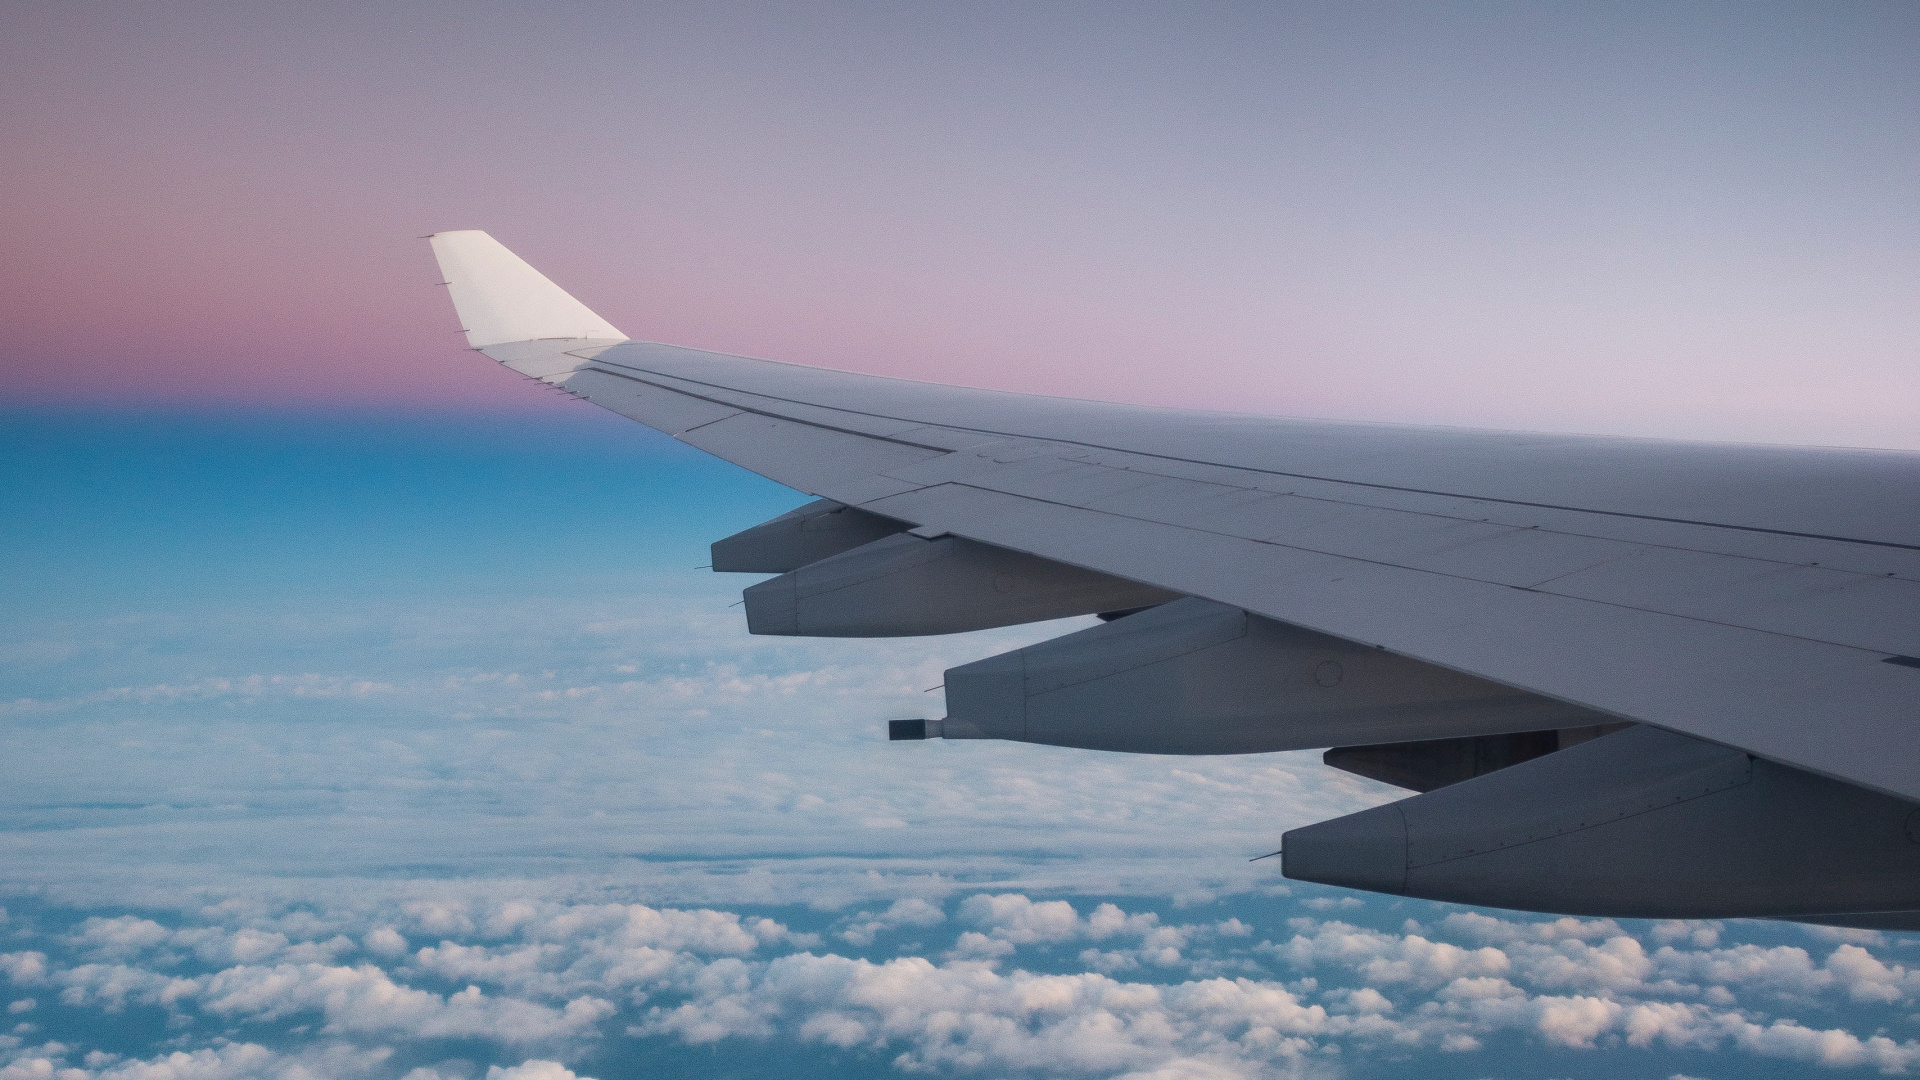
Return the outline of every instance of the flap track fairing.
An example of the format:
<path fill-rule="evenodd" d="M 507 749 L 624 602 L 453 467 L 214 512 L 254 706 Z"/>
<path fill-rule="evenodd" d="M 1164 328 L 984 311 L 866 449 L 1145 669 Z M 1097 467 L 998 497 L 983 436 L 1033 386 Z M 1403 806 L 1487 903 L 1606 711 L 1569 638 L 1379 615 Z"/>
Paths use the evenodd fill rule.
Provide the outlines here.
<path fill-rule="evenodd" d="M 1483 735 L 1588 725 L 1605 720 L 1590 712 L 1387 652 L 1268 620 L 1234 607 L 1197 598 L 1186 598 L 1046 642 L 947 671 L 945 687 L 948 715 L 938 728 L 944 738 L 991 738 L 1092 749 L 1165 754 L 1234 754 Z"/>

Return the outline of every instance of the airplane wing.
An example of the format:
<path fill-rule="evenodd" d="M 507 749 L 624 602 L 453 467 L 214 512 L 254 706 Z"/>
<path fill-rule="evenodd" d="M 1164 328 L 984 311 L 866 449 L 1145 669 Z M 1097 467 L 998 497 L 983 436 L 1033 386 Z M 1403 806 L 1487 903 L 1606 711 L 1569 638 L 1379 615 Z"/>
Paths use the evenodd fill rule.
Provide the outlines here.
<path fill-rule="evenodd" d="M 1920 455 L 1896 451 L 1748 446 L 1347 423 L 1162 409 L 924 384 L 631 341 L 480 231 L 437 233 L 431 240 L 474 348 L 509 367 L 822 500 L 715 546 L 716 568 L 779 573 L 746 593 L 754 632 L 870 636 L 947 632 L 1096 612 L 1113 618 L 1099 627 L 949 673 L 948 717 L 899 732 L 1184 754 L 1332 747 L 1328 762 L 1425 793 L 1287 836 L 1288 875 L 1440 899 L 1586 913 L 1670 915 L 1673 911 L 1864 919 L 1920 907 L 1920 691 Z M 1572 869 L 1665 844 L 1778 845 L 1735 835 L 1757 813 L 1779 842 L 1804 818 L 1823 857 L 1875 862 L 1871 883 L 1843 874 L 1839 894 L 1810 896 L 1792 866 L 1707 869 L 1694 855 L 1666 867 L 1765 879 L 1710 897 L 1690 878 L 1640 900 L 1598 886 Z M 1868 818 L 1893 822 L 1871 839 L 1832 840 Z"/>

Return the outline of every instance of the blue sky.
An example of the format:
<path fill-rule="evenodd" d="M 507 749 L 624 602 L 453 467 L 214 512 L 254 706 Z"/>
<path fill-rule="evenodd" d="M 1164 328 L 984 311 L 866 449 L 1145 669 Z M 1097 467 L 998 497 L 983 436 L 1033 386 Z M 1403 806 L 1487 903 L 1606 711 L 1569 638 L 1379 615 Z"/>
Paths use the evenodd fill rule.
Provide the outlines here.
<path fill-rule="evenodd" d="M 0 755 L 1 1079 L 143 1080 L 262 1076 L 499 1080 L 676 1076 L 1584 1077 L 1715 1078 L 1907 1071 L 1920 1062 L 1914 1027 L 1920 968 L 1907 938 L 1764 923 L 1618 923 L 1487 912 L 1289 884 L 1260 855 L 1287 828 L 1393 797 L 1301 754 L 1209 759 L 1151 758 L 988 743 L 887 744 L 883 721 L 928 712 L 942 668 L 1058 633 L 1073 623 L 912 642 L 773 641 L 749 638 L 732 603 L 742 582 L 698 570 L 707 540 L 795 505 L 801 498 L 631 425 L 557 400 L 551 410 L 514 416 L 10 414 L 4 422 L 6 618 L 0 653 L 8 753 Z"/>

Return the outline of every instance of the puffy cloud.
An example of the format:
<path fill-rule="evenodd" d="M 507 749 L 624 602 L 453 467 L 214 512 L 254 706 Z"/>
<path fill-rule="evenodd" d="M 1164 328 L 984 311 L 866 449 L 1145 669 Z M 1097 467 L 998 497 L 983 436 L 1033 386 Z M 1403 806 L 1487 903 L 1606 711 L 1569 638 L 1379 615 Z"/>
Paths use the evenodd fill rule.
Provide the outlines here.
<path fill-rule="evenodd" d="M 204 957 L 216 962 L 239 963 L 258 963 L 286 949 L 289 944 L 284 934 L 243 928 L 230 934 L 214 937 L 201 944 L 198 950 Z"/>
<path fill-rule="evenodd" d="M 917 897 L 906 897 L 895 900 L 887 909 L 878 913 L 864 912 L 849 920 L 849 925 L 837 934 L 842 940 L 859 947 L 871 946 L 880 933 L 904 927 L 924 928 L 939 925 L 947 919 L 942 906 Z"/>
<path fill-rule="evenodd" d="M 51 980 L 62 986 L 59 997 L 62 1004 L 79 1007 L 99 1007 L 113 1013 L 121 1012 L 130 1000 L 145 1004 L 168 1006 L 195 994 L 199 988 L 199 982 L 139 967 L 120 964 L 87 964 L 58 972 Z"/>
<path fill-rule="evenodd" d="M 1804 948 L 1784 945 L 1768 947 L 1746 944 L 1721 949 L 1686 951 L 1663 946 L 1652 958 L 1667 978 L 1796 997 L 1808 997 L 1836 987 L 1855 1002 L 1891 1004 L 1909 1001 L 1920 995 L 1920 972 L 1884 962 L 1858 944 L 1841 944 L 1819 965 Z"/>
<path fill-rule="evenodd" d="M 809 946 L 818 943 L 815 935 L 795 934 L 776 920 L 708 909 L 687 910 L 636 905 L 586 905 L 517 912 L 514 922 L 520 934 L 533 943 L 500 946 L 466 945 L 450 941 L 417 950 L 412 959 L 414 968 L 454 981 L 475 980 L 506 986 L 518 992 L 560 997 L 589 991 L 614 993 L 662 979 L 701 956 L 751 954 L 770 945 Z"/>
<path fill-rule="evenodd" d="M 795 937 L 783 924 L 770 919 L 708 909 L 683 910 L 635 904 L 569 908 L 534 926 L 527 936 L 547 940 L 564 940 L 598 930 L 611 929 L 614 937 L 621 945 L 708 954 L 745 955 L 765 945 L 791 941 Z"/>
<path fill-rule="evenodd" d="M 380 926 L 371 931 L 363 938 L 363 945 L 368 951 L 383 957 L 392 958 L 404 955 L 408 947 L 407 939 L 391 926 Z"/>
<path fill-rule="evenodd" d="M 218 1015 L 268 1020 L 306 1011 L 321 1011 L 330 1030 L 346 1032 L 399 1032 L 417 1038 L 479 1037 L 514 1043 L 538 1042 L 591 1035 L 596 1024 L 616 1011 L 611 1002 L 588 996 L 577 997 L 558 1009 L 520 999 L 489 997 L 476 985 L 446 996 L 401 985 L 373 965 L 350 967 L 307 964 L 228 968 L 207 978 L 197 994 L 204 1008 Z"/>
<path fill-rule="evenodd" d="M 459 935 L 471 932 L 473 925 L 465 904 L 456 900 L 421 899 L 410 901 L 403 905 L 404 912 L 425 932 L 431 934 Z"/>
<path fill-rule="evenodd" d="M 1196 937 L 1245 936 L 1245 928 L 1235 920 L 1215 925 L 1163 925 L 1155 912 L 1130 914 L 1111 902 L 1100 903 L 1085 918 L 1067 901 L 1035 901 L 1022 894 L 977 895 L 962 901 L 958 909 L 960 919 L 981 928 L 961 934 L 951 955 L 987 959 L 1008 955 L 1020 946 L 1047 945 L 1078 941 L 1105 942 L 1116 939 L 1131 939 L 1123 950 L 1088 949 L 1079 955 L 1091 968 L 1108 973 L 1145 965 L 1169 967 L 1183 963 L 1185 950 Z"/>
<path fill-rule="evenodd" d="M 1664 946 L 1653 955 L 1660 973 L 1669 979 L 1764 991 L 1778 994 L 1803 995 L 1815 993 L 1832 984 L 1832 974 L 1816 964 L 1806 950 L 1796 946 L 1763 946 L 1745 944 L 1724 949 L 1689 951 Z"/>
<path fill-rule="evenodd" d="M 1777 1020 L 1766 1026 L 1729 1018 L 1726 1023 L 1740 1049 L 1765 1056 L 1804 1061 L 1831 1067 L 1867 1065 L 1888 1073 L 1905 1072 L 1920 1059 L 1920 1044 L 1910 1041 L 1899 1043 L 1883 1035 L 1875 1035 L 1863 1040 L 1849 1032 L 1839 1029 L 1815 1030 L 1789 1020 Z"/>
<path fill-rule="evenodd" d="M 146 917 L 90 917 L 47 943 L 84 961 L 67 965 L 38 950 L 4 954 L 16 982 L 54 987 L 64 1005 L 112 1011 L 139 1004 L 235 1022 L 297 1024 L 368 1056 L 390 1044 L 456 1038 L 496 1045 L 553 1047 L 559 1055 L 480 1064 L 494 1078 L 571 1077 L 565 1057 L 617 1015 L 635 1036 L 701 1043 L 757 1038 L 896 1056 L 902 1068 L 1182 1076 L 1307 1075 L 1337 1054 L 1473 1051 L 1503 1031 L 1565 1053 L 1612 1046 L 1745 1054 L 1828 1066 L 1902 1071 L 1919 1064 L 1914 1043 L 1733 1005 L 1740 994 L 1881 1008 L 1908 1000 L 1913 978 L 1904 966 L 1862 945 L 1840 944 L 1821 962 L 1794 945 L 1700 947 L 1724 933 L 1719 927 L 1657 926 L 1638 936 L 1607 920 L 1518 920 L 1457 911 L 1431 929 L 1411 920 L 1397 932 L 1297 917 L 1282 943 L 1261 942 L 1241 918 L 1168 926 L 1157 913 L 1003 892 L 971 895 L 947 911 L 927 901 L 903 897 L 845 918 L 839 935 L 905 927 L 954 935 L 946 963 L 915 956 L 878 961 L 807 951 L 819 941 L 774 919 L 731 911 L 632 904 L 565 904 L 539 899 L 419 898 L 351 913 L 219 905 L 202 911 L 229 924 L 173 927 Z M 220 1068 L 297 1080 L 312 1061 L 206 1046 L 128 1063 L 97 1056 L 78 1063 L 56 1043 L 28 1052 L 16 1040 L 0 1065 L 58 1080 L 94 1080 L 117 1068 L 127 1076 L 221 1076 Z M 416 928 L 434 923 L 453 932 L 386 967 L 292 959 L 302 950 L 356 949 L 352 935 L 394 953 L 396 912 Z M 1057 955 L 1071 944 L 1081 970 L 1043 973 L 1013 960 Z M 475 1066 L 455 1062 L 415 1069 L 409 1080 L 473 1080 Z M 1260 959 L 1302 976 L 1285 985 L 1261 974 Z M 453 983 L 452 992 L 412 985 L 422 979 Z M 370 1056 L 353 1068 L 384 1069 Z"/>
<path fill-rule="evenodd" d="M 1910 971 L 1901 965 L 1884 963 L 1859 945 L 1842 943 L 1829 957 L 1824 966 L 1831 973 L 1836 984 L 1845 989 L 1852 1000 L 1862 1002 L 1896 1003 L 1910 1000 L 1920 988 L 1920 972 Z"/>
<path fill-rule="evenodd" d="M 89 917 L 66 940 L 74 948 L 100 959 L 129 959 L 149 950 L 179 949 L 191 951 L 199 960 L 214 964 L 257 963 L 276 957 L 290 962 L 325 962 L 358 947 L 348 938 L 339 934 L 327 940 L 292 942 L 285 932 L 255 927 L 192 927 L 173 931 L 150 919 L 131 916 L 113 918 Z"/>
<path fill-rule="evenodd" d="M 1626 1017 L 1625 1030 L 1629 1045 L 1646 1046 L 1658 1041 L 1672 1048 L 1714 1050 L 1727 1043 L 1755 1055 L 1806 1062 L 1831 1067 L 1871 1066 L 1887 1073 L 1902 1073 L 1920 1061 L 1920 1042 L 1898 1042 L 1879 1034 L 1863 1039 L 1842 1029 L 1815 1029 L 1786 1018 L 1761 1025 L 1737 1013 L 1717 1012 L 1695 1005 L 1658 1003 L 1634 1006 Z"/>
<path fill-rule="evenodd" d="M 1840 1067 L 1859 1065 L 1899 1073 L 1915 1063 L 1920 1045 L 1877 1034 L 1863 1038 L 1841 1028 L 1815 1028 L 1785 1017 L 1769 1021 L 1712 1006 L 1732 1003 L 1735 989 L 1803 997 L 1836 990 L 1855 1003 L 1892 1004 L 1912 999 L 1913 975 L 1856 945 L 1843 944 L 1820 965 L 1799 947 L 1743 945 L 1687 951 L 1668 943 L 1650 955 L 1640 941 L 1608 920 L 1515 921 L 1458 912 L 1442 922 L 1446 930 L 1502 946 L 1449 951 L 1417 933 L 1394 934 L 1296 918 L 1294 938 L 1268 951 L 1298 968 L 1343 968 L 1369 984 L 1365 989 L 1429 985 L 1450 974 L 1456 975 L 1398 1025 L 1399 1039 L 1468 1049 L 1490 1032 L 1503 1029 L 1531 1030 L 1549 1045 L 1588 1050 L 1615 1035 L 1630 1046 L 1701 1050 L 1737 1049 L 1746 1053 Z M 1670 942 L 1711 944 L 1719 941 L 1720 927 L 1666 924 L 1648 936 Z M 1645 1000 L 1660 993 L 1682 993 L 1705 1001 Z M 1359 1011 L 1363 998 L 1349 989 L 1346 1007 Z M 1462 973 L 1463 959 L 1482 967 L 1482 974 Z"/>
<path fill-rule="evenodd" d="M 1598 946 L 1577 938 L 1565 938 L 1532 945 L 1518 943 L 1507 946 L 1506 953 L 1529 982 L 1544 988 L 1592 991 L 1630 991 L 1640 986 L 1654 970 L 1654 963 L 1638 940 L 1624 934 L 1606 937 Z"/>
<path fill-rule="evenodd" d="M 1716 921 L 1692 920 L 1665 920 L 1655 924 L 1649 935 L 1656 943 L 1663 945 L 1682 943 L 1702 948 L 1710 948 L 1718 944 L 1723 925 Z"/>
<path fill-rule="evenodd" d="M 1619 1003 L 1603 999 L 1582 996 L 1578 997 L 1542 997 L 1533 1002 L 1537 1013 L 1536 1028 L 1550 1043 L 1579 1048 L 1591 1048 L 1596 1037 L 1615 1026 L 1624 1010 Z"/>
<path fill-rule="evenodd" d="M 241 1078 L 268 1075 L 286 1076 L 292 1070 L 271 1051 L 264 1047 L 251 1044 L 233 1044 L 218 1049 L 205 1048 L 190 1052 L 178 1051 L 147 1061 L 126 1062 L 96 1075 L 96 1080 L 237 1080 Z"/>
<path fill-rule="evenodd" d="M 1505 975 L 1513 966 L 1506 953 L 1494 947 L 1467 948 L 1449 943 L 1433 941 L 1417 934 L 1397 935 L 1363 929 L 1339 922 L 1318 923 L 1309 918 L 1292 921 L 1299 933 L 1271 952 L 1295 968 L 1309 969 L 1326 963 L 1354 969 L 1367 982 L 1381 985 L 1403 983 L 1432 987 L 1464 978 Z"/>
<path fill-rule="evenodd" d="M 532 1059 L 514 1067 L 504 1068 L 497 1065 L 489 1067 L 485 1080 L 591 1080 L 579 1076 L 559 1062 Z"/>
<path fill-rule="evenodd" d="M 478 980 L 525 990 L 536 989 L 546 993 L 562 992 L 565 982 L 551 969 L 562 966 L 561 962 L 570 957 L 570 951 L 559 944 L 522 945 L 507 947 L 469 946 L 445 940 L 441 945 L 419 949 L 413 958 L 413 967 L 452 981 Z"/>
<path fill-rule="evenodd" d="M 167 928 L 151 920 L 128 915 L 114 918 L 91 917 L 84 921 L 70 939 L 75 946 L 99 955 L 110 956 L 129 956 L 170 941 L 173 935 Z"/>
<path fill-rule="evenodd" d="M 83 1067 L 70 1064 L 71 1048 L 52 1042 L 17 1057 L 0 1068 L 0 1080 L 316 1080 L 319 1076 L 341 1080 L 372 1075 L 392 1054 L 385 1048 L 363 1049 L 337 1043 L 314 1046 L 303 1053 L 284 1054 L 256 1044 L 227 1042 L 219 1046 L 168 1052 L 149 1059 L 119 1060 L 117 1055 L 94 1052 L 84 1056 Z"/>
<path fill-rule="evenodd" d="M 1541 921 L 1501 919 L 1471 911 L 1449 913 L 1440 924 L 1449 932 L 1499 944 L 1523 942 L 1585 941 L 1598 940 L 1621 936 L 1624 932 L 1615 921 L 1608 919 L 1585 920 L 1567 917 Z"/>
<path fill-rule="evenodd" d="M 1019 1070 L 1137 1074 L 1189 1070 L 1203 1062 L 1218 1075 L 1253 1075 L 1272 1063 L 1296 1062 L 1316 1046 L 1311 1038 L 1340 1025 L 1322 1006 L 1302 1004 L 1294 994 L 1275 984 L 1219 979 L 1163 987 L 1119 982 L 1097 974 L 1045 975 L 1022 971 L 1003 974 L 974 963 L 938 965 L 917 956 L 878 963 L 843 957 L 805 954 L 778 958 L 755 970 L 737 961 L 716 961 L 695 998 L 674 1008 L 655 1008 L 638 1034 L 674 1033 L 693 1043 L 732 1037 L 768 1038 L 785 1029 L 799 1038 L 843 1048 L 906 1046 L 899 1062 L 912 1069 Z"/>
<path fill-rule="evenodd" d="M 1349 991 L 1344 995 L 1346 1008 L 1357 1013 L 1389 1013 L 1395 1010 L 1394 1003 L 1372 987 L 1363 987 Z"/>
<path fill-rule="evenodd" d="M 514 1053 L 497 1070 L 569 1069 L 567 1054 L 608 1025 L 694 1042 L 758 1036 L 905 1056 L 913 1066 L 1182 1076 L 1279 1074 L 1341 1055 L 1471 1049 L 1504 1032 L 1547 1054 L 1604 1046 L 1688 1048 L 1863 1068 L 1907 1068 L 1894 1013 L 1920 989 L 1887 935 L 1712 923 L 1510 918 L 1312 890 L 1296 901 L 1273 887 L 1272 863 L 1240 864 L 1286 825 L 1360 808 L 1387 796 L 1297 755 L 1174 762 L 984 744 L 892 746 L 844 722 L 919 706 L 943 668 L 1060 628 L 910 643 L 755 642 L 684 604 L 666 615 L 517 612 L 489 671 L 454 666 L 418 643 L 477 633 L 464 615 L 361 627 L 416 653 L 413 674 L 120 679 L 130 690 L 42 709 L 47 725 L 117 722 L 116 738 L 159 748 L 136 764 L 110 752 L 115 739 L 21 732 L 15 767 L 26 773 L 57 759 L 76 780 L 75 799 L 152 804 L 151 811 L 85 811 L 115 823 L 177 883 L 141 885 L 139 913 L 80 910 L 57 932 L 15 914 L 0 967 L 20 993 L 100 1012 L 146 1004 L 174 1013 L 184 1033 L 274 1021 L 365 1048 L 452 1037 Z M 945 960 L 834 957 L 802 926 L 735 909 L 798 903 L 855 914 L 818 920 L 832 945 L 864 949 L 894 934 Z M 91 862 L 79 830 L 51 831 L 22 848 L 26 875 Z M 226 869 L 284 849 L 285 863 L 332 892 L 236 884 Z M 1268 896 L 1183 926 L 1169 906 L 1101 897 L 1163 896 L 1171 879 L 1193 898 Z M 212 831 L 168 802 L 179 789 L 205 793 L 208 806 L 271 806 L 243 829 Z M 308 837 L 337 835 L 342 793 L 284 777 L 355 775 L 356 843 L 315 845 Z M 442 856 L 471 873 L 455 882 L 404 883 L 364 872 Z M 1085 857 L 1047 861 L 1002 855 L 1031 842 L 1034 819 L 1058 823 L 1048 842 Z M 326 701 L 332 725 L 259 725 L 259 716 Z M 663 854 L 702 852 L 704 859 L 632 860 L 633 836 L 644 831 Z M 486 1075 L 484 1062 L 422 1066 L 440 1080 Z M 551 878 L 519 879 L 534 851 L 551 852 Z M 51 1070 L 120 1067 L 41 1054 Z M 168 752 L 212 739 L 233 751 L 220 756 Z M 865 840 L 880 823 L 943 823 Z M 584 636 L 600 654 L 568 654 Z M 1274 932 L 1280 917 L 1317 915 Z"/>
<path fill-rule="evenodd" d="M 23 985 L 35 985 L 45 980 L 47 969 L 47 955 L 39 951 L 21 951 L 9 953 L 0 953 L 0 971 L 4 971 L 13 983 Z"/>
<path fill-rule="evenodd" d="M 1087 928 L 1071 904 L 1061 900 L 1037 902 L 1022 894 L 981 895 L 963 899 L 958 909 L 960 918 L 980 928 L 990 938 L 1015 945 L 1071 941 L 1087 932 Z"/>

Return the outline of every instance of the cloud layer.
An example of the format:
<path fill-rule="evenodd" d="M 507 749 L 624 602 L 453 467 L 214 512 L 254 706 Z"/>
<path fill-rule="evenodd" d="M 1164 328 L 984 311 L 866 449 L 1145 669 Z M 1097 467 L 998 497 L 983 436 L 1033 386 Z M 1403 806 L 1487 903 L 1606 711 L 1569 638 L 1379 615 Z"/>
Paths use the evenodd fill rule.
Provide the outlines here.
<path fill-rule="evenodd" d="M 645 569 L 701 562 L 690 533 L 634 530 L 627 519 L 674 509 L 670 484 L 646 502 L 578 498 L 574 517 L 506 484 L 491 512 L 573 540 L 506 544 L 489 577 L 408 579 L 404 561 L 347 560 L 327 579 L 303 575 L 315 550 L 407 551 L 419 532 L 389 527 L 422 489 L 357 483 L 335 509 L 287 516 L 323 539 L 248 553 L 256 501 L 204 520 L 192 499 L 171 539 L 145 530 L 166 499 L 116 500 L 83 484 L 0 522 L 0 539 L 32 554 L 1 633 L 0 777 L 0 1080 L 319 1080 L 578 1080 L 627 1075 L 1292 1077 L 1741 1076 L 1826 1069 L 1914 1072 L 1920 971 L 1906 938 L 1763 923 L 1630 923 L 1525 918 L 1284 883 L 1268 853 L 1285 829 L 1395 797 L 1302 754 L 1192 759 L 1109 755 L 985 742 L 887 744 L 883 720 L 932 713 L 944 669 L 1071 628 L 1065 624 L 912 642 L 782 641 L 747 637 L 732 605 L 739 582 Z M 131 551 L 119 577 L 61 569 L 71 541 Z M 232 591 L 120 592 L 147 568 L 229 582 Z M 707 492 L 743 524 L 766 513 L 763 489 Z M 443 444 L 373 476 L 432 475 L 457 454 Z M 274 488 L 282 470 L 219 468 L 199 480 Z M 194 526 L 232 530 L 227 546 L 199 547 L 179 538 Z M 473 530 L 458 514 L 436 526 L 444 540 Z M 161 459 L 148 476 L 192 472 L 179 458 Z M 609 550 L 641 570 L 608 569 Z"/>
<path fill-rule="evenodd" d="M 1744 1059 L 1904 1074 L 1920 1066 L 1920 1042 L 1887 1031 L 1911 1026 L 1920 980 L 1887 941 L 1779 927 L 1774 944 L 1723 944 L 1731 925 L 1502 918 L 1421 904 L 1436 921 L 1405 919 L 1394 930 L 1297 914 L 1306 904 L 1283 898 L 1156 911 L 1105 901 L 963 892 L 801 917 L 815 930 L 756 913 L 640 904 L 456 898 L 313 909 L 235 904 L 107 917 L 36 904 L 3 924 L 10 950 L 0 955 L 14 1026 L 0 1041 L 0 1080 L 132 1080 L 317 1075 L 495 1080 L 581 1076 L 625 1053 L 704 1047 L 799 1047 L 801 1056 L 843 1054 L 864 1073 L 1246 1078 L 1386 1075 L 1410 1053 L 1489 1063 L 1576 1064 L 1604 1051 L 1610 1070 L 1741 1069 Z M 87 1029 L 156 1021 L 172 1035 L 144 1057 L 105 1050 L 44 1028 Z M 1861 1032 L 1833 1022 L 1844 1013 L 1877 1025 Z M 1390 913 L 1362 907 L 1352 911 L 1376 924 Z"/>
<path fill-rule="evenodd" d="M 770 642 L 741 634 L 730 583 L 701 583 L 704 592 L 468 606 L 441 602 L 366 609 L 318 624 L 305 614 L 219 611 L 38 624 L 11 646 L 31 670 L 0 714 L 16 730 L 1 799 L 17 826 L 1 835 L 12 881 L 88 889 L 123 869 L 130 889 L 311 875 L 482 874 L 644 884 L 650 895 L 691 900 L 777 901 L 785 878 L 807 878 L 810 897 L 869 895 L 876 886 L 854 875 L 1108 891 L 1173 878 L 1196 894 L 1272 881 L 1274 867 L 1244 860 L 1271 850 L 1283 829 L 1386 799 L 1386 789 L 1320 767 L 1310 754 L 1204 759 L 1099 755 L 998 743 L 887 744 L 884 720 L 938 711 L 943 669 L 1071 628 L 1052 626 L 907 642 Z M 287 660 L 302 667 L 238 668 Z"/>

